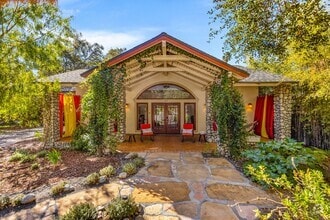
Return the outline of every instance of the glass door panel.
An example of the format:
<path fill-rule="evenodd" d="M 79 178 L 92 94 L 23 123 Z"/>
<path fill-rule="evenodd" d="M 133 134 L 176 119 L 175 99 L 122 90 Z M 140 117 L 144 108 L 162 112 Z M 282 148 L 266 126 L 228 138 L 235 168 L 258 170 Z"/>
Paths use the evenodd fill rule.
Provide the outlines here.
<path fill-rule="evenodd" d="M 163 134 L 170 133 L 174 134 L 175 133 L 180 133 L 180 104 L 178 103 L 173 103 L 169 104 L 165 103 L 154 103 L 153 105 L 152 103 L 153 115 L 152 114 L 153 122 L 153 129 L 155 133 L 159 133 Z"/>
<path fill-rule="evenodd" d="M 166 133 L 165 120 L 165 104 L 154 104 L 152 105 L 153 111 L 153 131 L 156 133 Z"/>
<path fill-rule="evenodd" d="M 167 113 L 167 132 L 165 133 L 180 133 L 180 125 L 179 120 L 180 104 L 167 104 L 167 109 L 166 107 Z"/>

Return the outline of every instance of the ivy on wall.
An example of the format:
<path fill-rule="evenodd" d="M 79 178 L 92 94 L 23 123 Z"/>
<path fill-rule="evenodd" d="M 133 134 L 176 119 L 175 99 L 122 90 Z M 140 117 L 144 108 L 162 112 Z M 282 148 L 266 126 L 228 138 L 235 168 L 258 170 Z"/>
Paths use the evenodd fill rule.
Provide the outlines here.
<path fill-rule="evenodd" d="M 210 86 L 211 104 L 212 110 L 214 114 L 215 119 L 218 126 L 218 133 L 220 140 L 220 145 L 219 153 L 224 154 L 223 152 L 229 151 L 230 154 L 235 157 L 239 156 L 241 150 L 246 144 L 246 139 L 247 133 L 244 127 L 245 123 L 245 111 L 242 97 L 240 93 L 233 87 L 234 82 L 232 78 L 228 76 L 228 71 L 222 71 L 222 74 L 220 74 L 214 83 Z"/>
<path fill-rule="evenodd" d="M 87 81 L 88 91 L 83 98 L 83 116 L 88 119 L 88 129 L 93 146 L 95 146 L 98 154 L 103 154 L 103 150 L 106 148 L 110 149 L 110 152 L 115 152 L 117 144 L 115 132 L 115 124 L 120 121 L 121 107 L 124 104 L 120 98 L 124 88 L 123 84 L 124 82 L 125 70 L 124 68 L 108 67 L 104 67 L 91 74 Z"/>

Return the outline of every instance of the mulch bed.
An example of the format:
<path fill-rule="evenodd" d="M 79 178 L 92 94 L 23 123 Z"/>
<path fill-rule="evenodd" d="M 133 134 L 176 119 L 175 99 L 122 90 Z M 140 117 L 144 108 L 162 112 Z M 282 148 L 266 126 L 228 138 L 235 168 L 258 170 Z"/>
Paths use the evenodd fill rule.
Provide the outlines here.
<path fill-rule="evenodd" d="M 27 163 L 13 162 L 8 162 L 10 155 L 15 151 L 12 149 L 18 149 L 27 148 L 35 151 L 41 148 L 41 143 L 37 141 L 29 141 L 31 142 L 21 143 L 8 149 L 0 149 L 0 194 L 5 194 L 10 195 L 16 193 L 25 193 L 42 186 L 48 186 L 71 178 L 84 177 L 94 172 L 98 172 L 102 168 L 111 165 L 116 168 L 120 167 L 124 156 L 124 154 L 118 154 L 115 156 L 104 156 L 100 157 L 77 151 L 65 150 L 59 150 L 61 153 L 61 163 L 56 166 L 52 165 L 46 158 L 37 158 L 36 161 Z M 40 168 L 36 170 L 31 170 L 31 165 L 36 162 L 40 164 Z"/>

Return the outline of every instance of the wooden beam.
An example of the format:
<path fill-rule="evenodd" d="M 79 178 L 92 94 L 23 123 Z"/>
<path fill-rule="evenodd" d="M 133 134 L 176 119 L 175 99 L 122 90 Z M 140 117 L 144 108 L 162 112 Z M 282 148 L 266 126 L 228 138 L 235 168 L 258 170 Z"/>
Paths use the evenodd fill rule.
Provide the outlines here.
<path fill-rule="evenodd" d="M 210 81 L 214 81 L 215 76 L 205 75 L 188 68 L 187 68 L 183 66 L 179 66 L 177 67 L 183 70 L 181 71 L 185 71 L 184 72 L 189 74 L 189 76 L 194 77 L 198 79 L 203 80 L 210 82 Z"/>
<path fill-rule="evenodd" d="M 136 84 L 136 83 L 146 79 L 152 76 L 153 75 L 157 74 L 157 72 L 148 72 L 150 73 L 146 73 L 141 76 L 142 77 L 137 77 L 133 80 L 127 80 L 127 84 L 128 86 L 132 86 L 132 85 Z"/>
<path fill-rule="evenodd" d="M 192 60 L 192 58 L 190 58 L 180 55 L 165 55 L 167 56 L 161 55 L 154 55 L 154 56 L 146 58 L 142 58 L 142 61 L 185 61 L 187 62 Z"/>
<path fill-rule="evenodd" d="M 214 78 L 216 75 L 204 69 L 198 67 L 190 63 L 189 64 L 182 62 L 176 62 L 178 63 L 174 63 L 174 66 L 184 67 L 195 71 L 200 72 L 200 73 L 210 77 Z"/>
<path fill-rule="evenodd" d="M 187 73 L 181 72 L 177 72 L 174 74 L 176 74 L 184 79 L 186 79 L 195 83 L 198 85 L 206 86 L 209 84 L 206 82 L 201 82 L 200 80 L 196 80 L 188 77 L 187 76 L 186 77 Z"/>

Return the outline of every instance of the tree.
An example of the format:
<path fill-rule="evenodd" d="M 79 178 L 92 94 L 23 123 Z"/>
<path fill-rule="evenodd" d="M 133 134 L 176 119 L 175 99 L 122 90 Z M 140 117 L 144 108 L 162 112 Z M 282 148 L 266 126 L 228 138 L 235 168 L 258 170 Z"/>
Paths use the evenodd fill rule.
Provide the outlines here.
<path fill-rule="evenodd" d="M 91 67 L 96 66 L 102 62 L 104 58 L 103 51 L 103 46 L 96 43 L 92 44 L 91 44 L 87 41 L 83 39 L 81 33 L 76 33 L 74 36 L 74 42 L 71 48 L 70 48 L 64 52 L 62 59 L 63 71 L 66 71 L 79 69 Z"/>
<path fill-rule="evenodd" d="M 313 133 L 318 132 L 316 139 L 318 143 L 312 142 L 316 146 L 325 148 L 326 141 L 321 141 L 330 138 L 330 86 L 330 46 L 330 15 L 325 6 L 325 3 L 321 0 L 244 0 L 214 0 L 214 7 L 209 12 L 212 18 L 213 25 L 220 21 L 220 27 L 211 29 L 210 36 L 213 37 L 220 35 L 225 38 L 225 45 L 223 49 L 231 54 L 235 55 L 236 59 L 243 59 L 248 58 L 247 62 L 254 68 L 262 69 L 285 75 L 297 81 L 299 86 L 295 88 L 294 97 L 294 108 L 299 116 L 299 121 L 303 122 L 306 135 Z"/>
<path fill-rule="evenodd" d="M 126 51 L 126 48 L 111 48 L 107 53 L 105 57 L 105 60 L 110 60 L 112 58 L 117 56 Z"/>
<path fill-rule="evenodd" d="M 327 44 L 329 39 L 329 14 L 321 0 L 237 0 L 213 0 L 214 6 L 209 12 L 212 19 L 211 23 L 218 24 L 220 21 L 220 26 L 215 28 L 211 28 L 210 37 L 213 38 L 218 35 L 225 38 L 225 46 L 223 49 L 230 52 L 240 59 L 249 58 L 258 59 L 271 62 L 280 61 L 286 57 L 289 53 L 288 48 L 295 41 L 294 49 L 298 50 L 303 49 L 314 49 L 321 45 Z"/>
<path fill-rule="evenodd" d="M 228 76 L 228 72 L 224 71 L 218 78 L 215 83 L 212 84 L 210 90 L 210 94 L 212 102 L 212 108 L 218 127 L 218 133 L 220 141 L 220 145 L 218 150 L 220 154 L 227 157 L 230 152 L 231 156 L 238 157 L 241 151 L 246 144 L 246 133 L 244 125 L 246 123 L 245 118 L 245 111 L 243 102 L 241 94 L 235 89 L 233 79 Z"/>
<path fill-rule="evenodd" d="M 12 1 L 9 3 L 4 3 L 0 9 L 0 80 L 0 120 L 5 121 L 16 121 L 21 125 L 34 125 L 40 123 L 42 118 L 40 116 L 44 95 L 51 88 L 46 84 L 37 81 L 43 76 L 49 75 L 61 69 L 61 62 L 60 57 L 63 52 L 71 42 L 72 32 L 70 25 L 70 18 L 62 18 L 61 13 L 56 5 L 41 1 L 41 3 L 30 3 L 22 1 Z"/>

